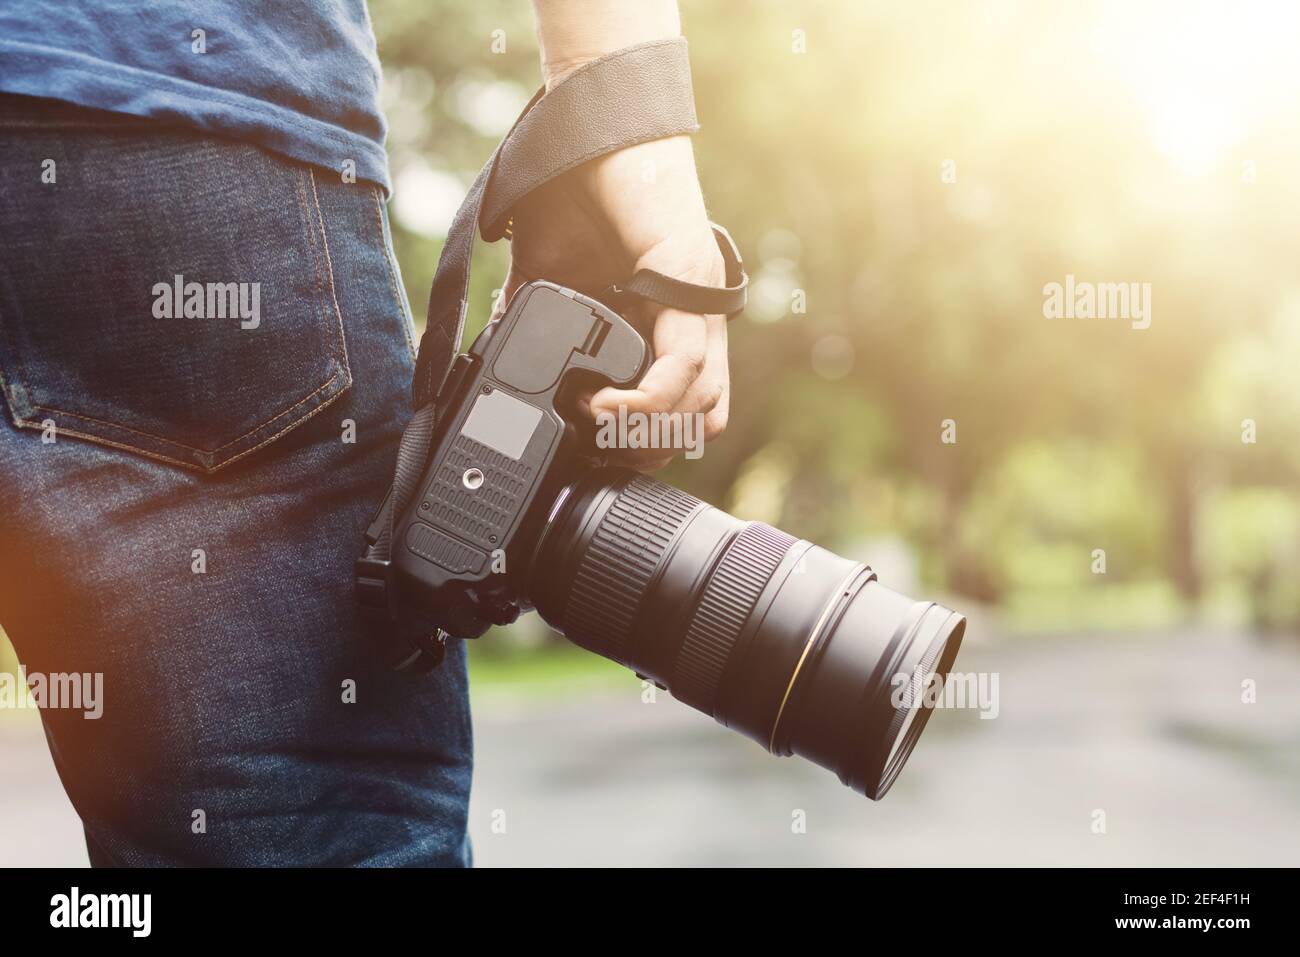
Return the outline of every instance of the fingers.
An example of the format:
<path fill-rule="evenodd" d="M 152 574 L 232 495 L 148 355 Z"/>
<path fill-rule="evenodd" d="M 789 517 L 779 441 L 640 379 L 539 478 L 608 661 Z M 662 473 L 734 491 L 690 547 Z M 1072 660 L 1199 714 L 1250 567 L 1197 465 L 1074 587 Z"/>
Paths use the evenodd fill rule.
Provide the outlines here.
<path fill-rule="evenodd" d="M 581 291 L 602 290 L 613 280 L 646 268 L 699 285 L 716 286 L 725 282 L 725 264 L 708 221 L 696 179 L 689 139 L 665 140 L 620 151 L 586 166 L 581 180 L 567 180 L 570 192 L 516 223 L 511 270 L 496 314 L 519 286 L 528 281 L 527 268 Z M 648 304 L 627 317 L 650 342 L 656 358 L 635 389 L 605 388 L 586 400 L 583 411 L 600 425 L 601 417 L 653 417 L 655 431 L 668 424 L 669 445 L 659 433 L 649 445 L 626 434 L 613 445 L 597 442 L 616 459 L 643 470 L 658 469 L 682 451 L 691 459 L 725 429 L 729 412 L 729 380 L 726 321 L 722 316 L 703 316 Z M 644 177 L 647 162 L 656 174 L 648 184 Z"/>
<path fill-rule="evenodd" d="M 652 474 L 659 471 L 667 466 L 673 460 L 673 456 L 663 457 L 652 459 L 629 457 L 625 459 L 625 463 L 630 467 L 645 474 Z"/>
<path fill-rule="evenodd" d="M 602 388 L 590 401 L 591 414 L 600 422 L 602 415 L 619 417 L 621 408 L 624 422 L 632 412 L 649 417 L 668 412 L 675 418 L 656 448 L 621 448 L 615 458 L 643 471 L 657 471 L 683 450 L 692 459 L 702 452 L 703 443 L 714 439 L 725 429 L 729 408 L 729 383 L 727 361 L 727 333 L 725 320 L 718 316 L 705 317 L 664 308 L 655 319 L 653 333 L 656 360 L 635 389 Z"/>

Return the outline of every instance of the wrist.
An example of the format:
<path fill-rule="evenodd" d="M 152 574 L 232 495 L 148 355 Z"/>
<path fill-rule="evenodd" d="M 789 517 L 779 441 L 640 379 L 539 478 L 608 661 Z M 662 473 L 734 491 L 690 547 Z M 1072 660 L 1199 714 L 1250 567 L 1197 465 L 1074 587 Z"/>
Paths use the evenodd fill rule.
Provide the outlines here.
<path fill-rule="evenodd" d="M 579 4 L 568 0 L 533 0 L 543 77 L 548 90 L 579 67 L 609 53 L 640 43 L 679 36 L 681 29 L 676 0 L 587 0 Z"/>

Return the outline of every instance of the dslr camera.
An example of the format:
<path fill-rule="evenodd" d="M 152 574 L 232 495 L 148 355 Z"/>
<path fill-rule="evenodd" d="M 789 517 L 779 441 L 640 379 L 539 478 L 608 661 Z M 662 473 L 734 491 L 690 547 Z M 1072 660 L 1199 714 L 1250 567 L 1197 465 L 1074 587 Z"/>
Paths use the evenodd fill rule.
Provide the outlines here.
<path fill-rule="evenodd" d="M 797 754 L 835 772 L 844 784 L 874 799 L 882 798 L 904 765 L 929 717 L 934 692 L 950 670 L 964 632 L 965 618 L 935 602 L 913 600 L 883 586 L 871 569 L 766 524 L 738 519 L 676 488 L 631 470 L 605 466 L 597 454 L 594 427 L 571 412 L 577 392 L 637 383 L 652 360 L 646 342 L 624 318 L 601 302 L 547 281 L 533 281 L 518 289 L 506 309 L 454 363 L 435 405 L 439 412 L 420 480 L 392 518 L 390 531 L 372 525 L 369 540 L 391 533 L 391 561 L 359 560 L 356 583 L 361 603 L 420 611 L 450 637 L 472 639 L 532 608 L 570 641 L 627 668 L 778 755 Z"/>

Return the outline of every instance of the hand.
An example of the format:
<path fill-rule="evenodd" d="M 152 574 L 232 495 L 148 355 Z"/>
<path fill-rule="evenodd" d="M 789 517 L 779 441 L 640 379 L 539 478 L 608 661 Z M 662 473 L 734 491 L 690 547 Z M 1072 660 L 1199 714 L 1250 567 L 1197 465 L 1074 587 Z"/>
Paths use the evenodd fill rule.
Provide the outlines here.
<path fill-rule="evenodd" d="M 688 137 L 681 136 L 642 144 L 601 157 L 567 173 L 526 197 L 514 210 L 512 260 L 503 302 L 525 281 L 543 277 L 593 296 L 644 267 L 693 283 L 717 286 L 725 285 L 725 267 L 707 218 Z M 691 314 L 649 303 L 637 303 L 626 317 L 651 343 L 656 360 L 634 389 L 606 388 L 584 399 L 582 412 L 593 418 L 626 406 L 627 412 L 703 414 L 705 442 L 724 431 L 729 409 L 726 318 Z M 619 450 L 618 459 L 644 471 L 653 471 L 672 461 L 674 449 Z"/>

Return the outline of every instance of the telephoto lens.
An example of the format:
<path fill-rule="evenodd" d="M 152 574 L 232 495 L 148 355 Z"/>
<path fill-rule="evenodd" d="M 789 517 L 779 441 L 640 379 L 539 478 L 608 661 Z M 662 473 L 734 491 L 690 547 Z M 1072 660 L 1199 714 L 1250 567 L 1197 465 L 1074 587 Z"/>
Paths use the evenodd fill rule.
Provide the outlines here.
<path fill-rule="evenodd" d="M 765 524 L 740 520 L 674 487 L 629 470 L 600 467 L 562 490 L 537 541 L 527 583 L 528 598 L 547 622 L 574 643 L 628 667 L 719 722 L 750 737 L 777 755 L 797 754 L 835 772 L 844 784 L 877 801 L 887 792 L 915 746 L 960 645 L 966 619 L 937 603 L 910 599 L 881 585 L 871 569 Z"/>

